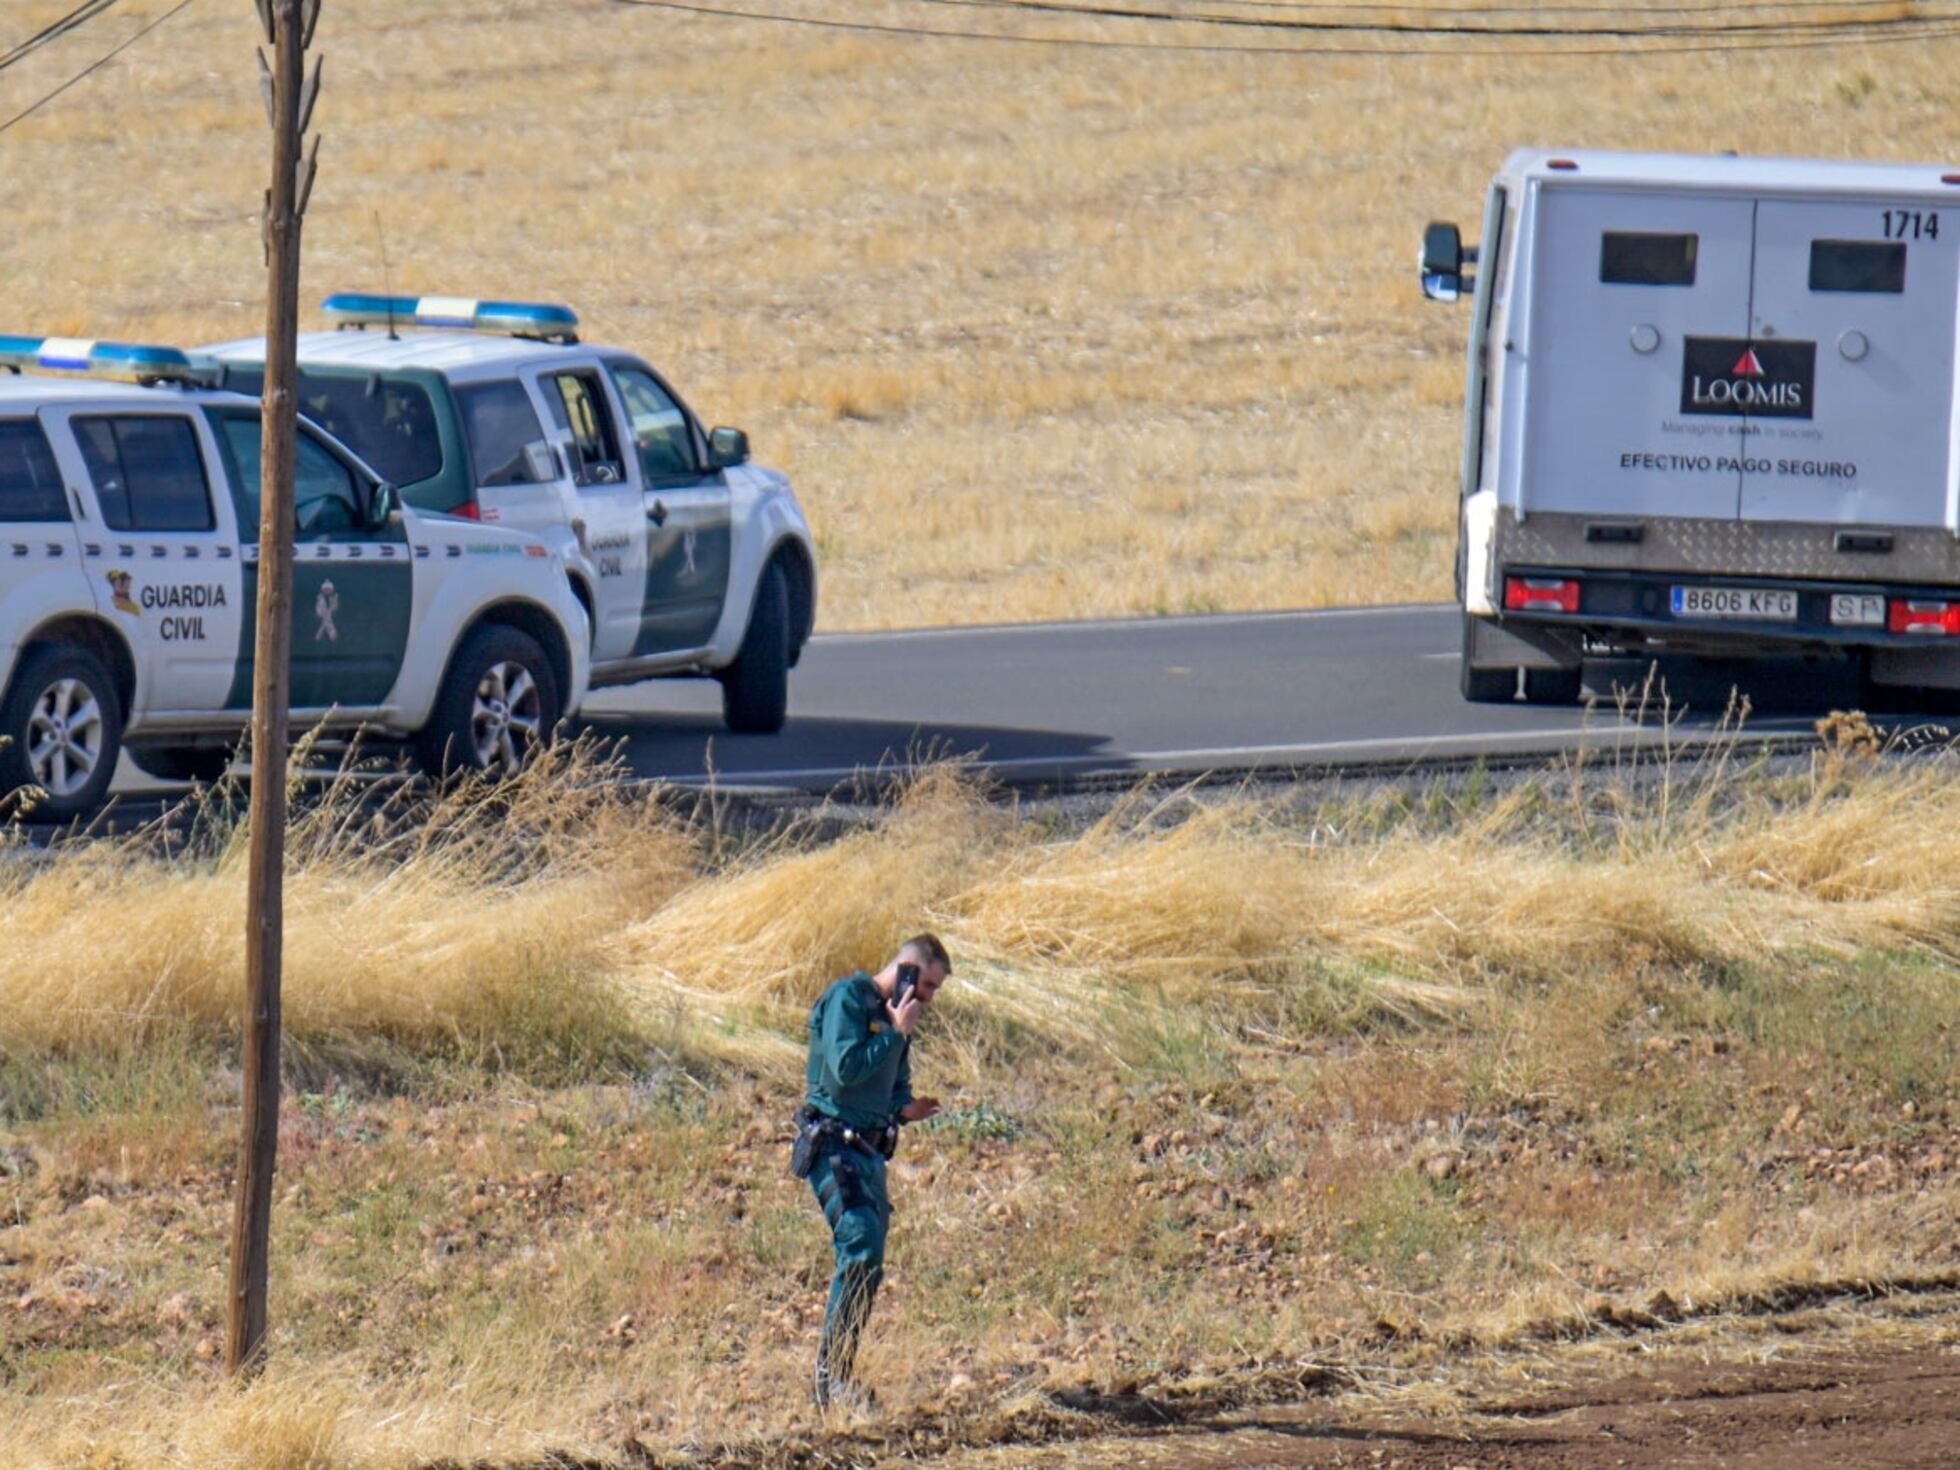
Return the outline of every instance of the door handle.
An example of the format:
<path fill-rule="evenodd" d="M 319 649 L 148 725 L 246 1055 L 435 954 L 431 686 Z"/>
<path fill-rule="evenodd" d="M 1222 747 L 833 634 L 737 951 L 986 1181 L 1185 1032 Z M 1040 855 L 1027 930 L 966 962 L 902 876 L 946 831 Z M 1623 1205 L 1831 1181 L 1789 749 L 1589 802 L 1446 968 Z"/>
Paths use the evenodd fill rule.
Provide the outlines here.
<path fill-rule="evenodd" d="M 663 526 L 668 516 L 668 510 L 663 501 L 656 499 L 653 505 L 647 512 L 647 519 L 657 528 Z"/>

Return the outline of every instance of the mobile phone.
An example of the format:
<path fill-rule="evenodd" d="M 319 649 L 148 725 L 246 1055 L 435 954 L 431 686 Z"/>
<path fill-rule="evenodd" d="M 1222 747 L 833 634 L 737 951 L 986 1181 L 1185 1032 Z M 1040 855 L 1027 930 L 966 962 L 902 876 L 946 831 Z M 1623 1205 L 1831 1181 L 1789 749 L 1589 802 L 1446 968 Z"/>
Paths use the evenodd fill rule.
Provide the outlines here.
<path fill-rule="evenodd" d="M 892 1004 L 896 1007 L 902 1005 L 916 987 L 919 976 L 919 965 L 910 963 L 901 963 L 898 967 L 896 984 Z"/>

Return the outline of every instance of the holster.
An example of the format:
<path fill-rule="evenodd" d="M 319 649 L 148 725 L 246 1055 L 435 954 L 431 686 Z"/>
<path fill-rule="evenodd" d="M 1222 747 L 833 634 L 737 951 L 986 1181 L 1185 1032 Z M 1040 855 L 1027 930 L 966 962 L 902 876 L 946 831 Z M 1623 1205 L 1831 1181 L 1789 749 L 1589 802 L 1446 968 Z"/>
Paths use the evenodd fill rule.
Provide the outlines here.
<path fill-rule="evenodd" d="M 798 1110 L 794 1117 L 797 1129 L 790 1153 L 789 1170 L 792 1177 L 799 1179 L 809 1179 L 819 1153 L 823 1139 L 822 1118 L 806 1106 Z"/>

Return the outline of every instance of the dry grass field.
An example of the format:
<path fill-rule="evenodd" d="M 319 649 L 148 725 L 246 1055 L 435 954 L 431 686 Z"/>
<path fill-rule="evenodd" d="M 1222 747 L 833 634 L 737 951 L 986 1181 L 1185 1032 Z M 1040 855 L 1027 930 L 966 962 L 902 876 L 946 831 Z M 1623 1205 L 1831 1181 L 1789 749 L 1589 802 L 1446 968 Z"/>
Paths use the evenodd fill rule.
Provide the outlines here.
<path fill-rule="evenodd" d="M 1433 1382 L 1485 1354 L 1785 1310 L 1822 1296 L 1960 1283 L 1959 787 L 1949 757 L 1876 768 L 1854 753 L 1781 778 L 1718 758 L 1655 783 L 1628 775 L 1290 802 L 1140 796 L 1084 831 L 984 801 L 953 773 L 930 776 L 884 817 L 828 841 L 806 832 L 740 842 L 625 795 L 576 759 L 492 800 L 466 793 L 380 819 L 343 797 L 317 808 L 297 834 L 288 923 L 289 1096 L 281 1138 L 271 1370 L 250 1393 L 226 1393 L 217 1366 L 235 1129 L 242 844 L 214 817 L 190 854 L 163 863 L 140 836 L 0 869 L 0 1462 L 27 1470 L 402 1470 L 446 1456 L 542 1465 L 546 1451 L 616 1457 L 738 1438 L 788 1447 L 817 1429 L 803 1397 L 828 1255 L 808 1191 L 783 1176 L 784 1122 L 800 1087 L 802 1013 L 818 989 L 929 916 L 955 949 L 959 972 L 922 1033 L 919 1078 L 950 1110 L 906 1141 L 892 1267 L 868 1367 L 900 1416 L 927 1415 L 939 1440 L 984 1439 L 1073 1389 L 1283 1395 L 1332 1366 L 1377 1387 Z"/>
<path fill-rule="evenodd" d="M 636 346 L 669 371 L 709 419 L 748 427 L 761 457 L 793 473 L 821 536 L 828 628 L 1368 602 L 1446 594 L 1464 312 L 1422 303 L 1412 280 L 1416 232 L 1432 216 L 1476 224 L 1483 184 L 1508 147 L 1527 143 L 1960 159 L 1955 41 L 1734 55 L 1542 59 L 1273 57 L 935 41 L 697 17 L 581 0 L 326 0 L 323 171 L 308 235 L 308 293 L 380 284 L 383 231 L 397 288 L 570 300 L 598 338 Z M 251 53 L 256 27 L 243 0 L 204 0 L 0 140 L 0 324 L 192 341 L 257 330 L 262 313 L 256 217 L 266 150 Z M 1296 44 L 1288 34 L 1045 19 L 890 0 L 784 0 L 798 14 L 1161 43 Z M 164 7 L 164 0 L 131 1 L 0 77 L 0 117 L 10 116 Z M 69 7 L 65 0 L 8 0 L 5 43 Z"/>

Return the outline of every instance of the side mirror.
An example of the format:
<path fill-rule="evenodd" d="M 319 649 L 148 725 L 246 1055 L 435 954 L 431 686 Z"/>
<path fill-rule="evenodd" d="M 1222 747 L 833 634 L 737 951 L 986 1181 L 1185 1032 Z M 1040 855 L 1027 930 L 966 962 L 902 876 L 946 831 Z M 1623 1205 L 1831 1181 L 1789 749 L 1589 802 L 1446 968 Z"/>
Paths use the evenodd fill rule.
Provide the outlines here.
<path fill-rule="evenodd" d="M 712 468 L 719 470 L 738 466 L 747 463 L 750 458 L 750 450 L 746 434 L 738 428 L 718 427 L 713 429 L 709 437 L 709 453 Z"/>
<path fill-rule="evenodd" d="M 1424 231 L 1419 266 L 1422 292 L 1430 300 L 1449 302 L 1457 300 L 1473 283 L 1465 268 L 1476 260 L 1476 249 L 1464 247 L 1458 226 L 1445 222 L 1431 222 Z"/>
<path fill-rule="evenodd" d="M 527 473 L 532 483 L 549 483 L 557 478 L 557 460 L 548 441 L 534 440 L 524 446 L 523 455 Z"/>
<path fill-rule="evenodd" d="M 377 531 L 387 525 L 399 508 L 398 492 L 394 486 L 377 482 L 373 487 L 367 503 L 366 530 Z"/>

